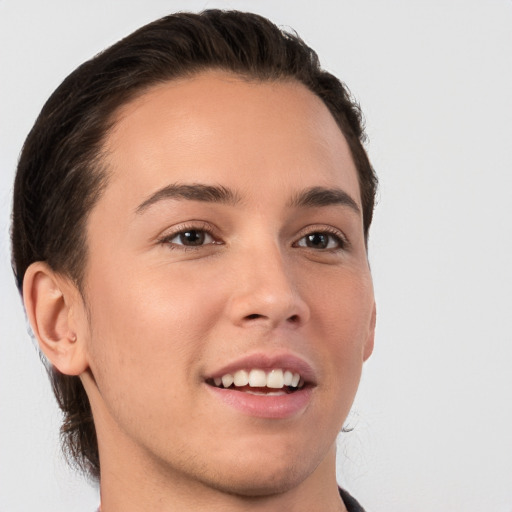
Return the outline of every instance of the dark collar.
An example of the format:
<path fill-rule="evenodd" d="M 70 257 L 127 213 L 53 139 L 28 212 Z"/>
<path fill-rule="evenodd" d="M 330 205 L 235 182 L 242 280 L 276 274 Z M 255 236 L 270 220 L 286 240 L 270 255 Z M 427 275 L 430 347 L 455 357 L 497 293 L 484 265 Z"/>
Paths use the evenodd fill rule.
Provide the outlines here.
<path fill-rule="evenodd" d="M 342 499 L 346 507 L 348 512 L 365 512 L 364 510 L 359 503 L 359 502 L 343 489 L 339 488 L 339 492 Z"/>

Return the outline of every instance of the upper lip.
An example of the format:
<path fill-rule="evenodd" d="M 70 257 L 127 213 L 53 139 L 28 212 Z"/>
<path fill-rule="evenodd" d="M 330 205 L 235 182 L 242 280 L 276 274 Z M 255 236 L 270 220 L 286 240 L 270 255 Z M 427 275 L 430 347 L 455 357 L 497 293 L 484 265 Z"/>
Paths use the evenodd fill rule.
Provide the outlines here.
<path fill-rule="evenodd" d="M 239 370 L 246 369 L 244 370 L 258 369 L 269 371 L 273 369 L 279 369 L 288 370 L 294 373 L 298 373 L 306 383 L 316 385 L 316 375 L 311 365 L 301 357 L 289 352 L 273 354 L 259 352 L 241 357 L 214 371 L 207 376 L 207 380 L 216 378 L 228 374 L 232 374 Z"/>

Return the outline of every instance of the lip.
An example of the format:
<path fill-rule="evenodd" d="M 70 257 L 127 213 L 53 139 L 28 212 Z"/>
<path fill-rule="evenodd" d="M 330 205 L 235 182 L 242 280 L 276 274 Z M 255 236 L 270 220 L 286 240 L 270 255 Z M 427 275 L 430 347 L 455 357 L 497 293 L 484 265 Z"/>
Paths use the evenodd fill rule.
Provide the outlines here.
<path fill-rule="evenodd" d="M 316 375 L 311 365 L 302 358 L 290 352 L 272 354 L 266 353 L 257 353 L 244 356 L 231 362 L 225 366 L 216 370 L 207 376 L 205 380 L 217 378 L 229 373 L 232 374 L 239 370 L 243 370 L 260 369 L 266 371 L 277 369 L 288 370 L 294 373 L 299 373 L 304 381 L 309 385 L 316 386 Z"/>
<path fill-rule="evenodd" d="M 312 397 L 312 388 L 308 386 L 289 394 L 275 396 L 255 395 L 233 389 L 218 388 L 205 383 L 207 390 L 211 393 L 214 398 L 219 400 L 225 405 L 245 415 L 261 418 L 274 419 L 287 419 L 299 415 L 306 409 L 310 402 Z"/>
<path fill-rule="evenodd" d="M 261 418 L 274 419 L 282 419 L 291 418 L 300 414 L 305 411 L 313 396 L 313 389 L 317 381 L 315 373 L 311 365 L 303 359 L 293 354 L 287 353 L 268 354 L 260 353 L 252 354 L 235 360 L 213 372 L 205 380 L 204 384 L 215 400 L 220 400 L 223 404 L 245 415 Z M 280 395 L 255 395 L 232 388 L 221 388 L 210 385 L 206 381 L 243 369 L 248 370 L 257 368 L 266 371 L 278 368 L 300 374 L 305 383 L 304 387 L 291 393 Z"/>

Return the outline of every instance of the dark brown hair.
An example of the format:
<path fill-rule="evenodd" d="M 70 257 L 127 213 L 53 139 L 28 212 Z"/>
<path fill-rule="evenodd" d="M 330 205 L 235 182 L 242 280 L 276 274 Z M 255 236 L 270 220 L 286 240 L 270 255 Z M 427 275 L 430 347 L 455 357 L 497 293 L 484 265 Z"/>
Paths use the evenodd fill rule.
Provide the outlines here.
<path fill-rule="evenodd" d="M 47 101 L 24 144 L 15 179 L 12 221 L 13 267 L 20 293 L 26 268 L 35 261 L 46 261 L 54 270 L 70 277 L 81 291 L 87 257 L 85 226 L 87 216 L 98 200 L 108 181 L 108 171 L 102 166 L 102 145 L 111 127 L 117 109 L 156 84 L 191 75 L 209 69 L 226 70 L 254 80 L 297 80 L 323 100 L 347 140 L 358 172 L 361 193 L 365 238 L 372 219 L 377 180 L 363 146 L 364 138 L 360 109 L 352 99 L 347 89 L 336 77 L 321 69 L 317 55 L 297 35 L 284 32 L 262 16 L 234 11 L 207 10 L 199 14 L 180 13 L 167 16 L 143 27 L 85 63 L 68 76 Z M 86 473 L 95 478 L 99 477 L 100 468 L 97 440 L 89 401 L 79 377 L 63 375 L 50 365 L 48 369 L 56 398 L 64 416 L 61 431 L 64 449 Z"/>

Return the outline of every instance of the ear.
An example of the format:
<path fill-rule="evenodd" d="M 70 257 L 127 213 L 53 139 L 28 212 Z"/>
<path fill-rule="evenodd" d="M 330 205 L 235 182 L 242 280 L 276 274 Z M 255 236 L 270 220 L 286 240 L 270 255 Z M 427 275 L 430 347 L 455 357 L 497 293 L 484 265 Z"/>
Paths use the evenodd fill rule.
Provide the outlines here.
<path fill-rule="evenodd" d="M 30 265 L 25 274 L 23 284 L 23 299 L 28 318 L 41 350 L 54 367 L 64 374 L 69 375 L 80 375 L 88 368 L 84 345 L 84 341 L 77 338 L 77 321 L 75 313 L 76 308 L 83 308 L 83 302 L 77 288 L 70 280 L 55 272 L 46 263 L 38 261 Z"/>
<path fill-rule="evenodd" d="M 374 342 L 376 322 L 376 305 L 374 301 L 368 335 L 366 342 L 363 349 L 363 361 L 366 361 L 371 355 L 373 351 L 374 347 Z"/>

